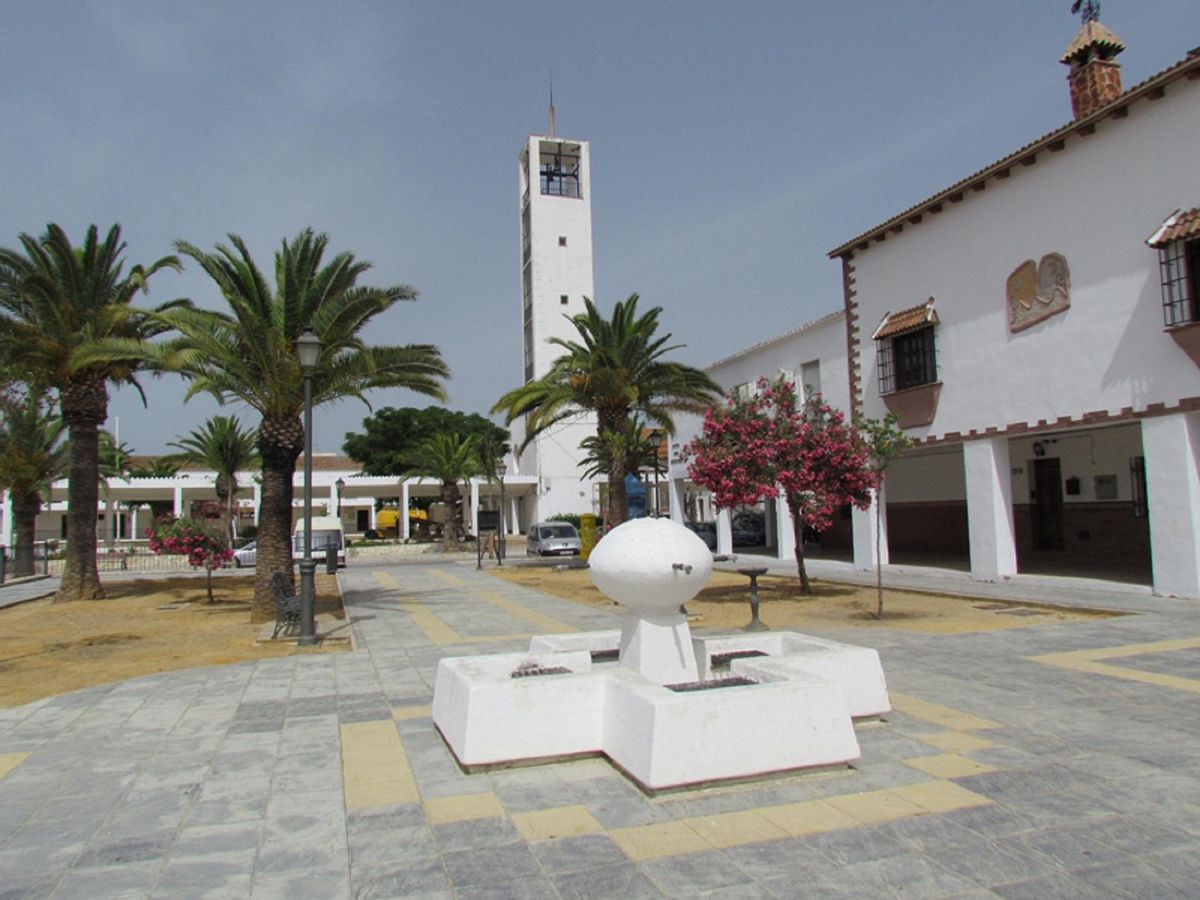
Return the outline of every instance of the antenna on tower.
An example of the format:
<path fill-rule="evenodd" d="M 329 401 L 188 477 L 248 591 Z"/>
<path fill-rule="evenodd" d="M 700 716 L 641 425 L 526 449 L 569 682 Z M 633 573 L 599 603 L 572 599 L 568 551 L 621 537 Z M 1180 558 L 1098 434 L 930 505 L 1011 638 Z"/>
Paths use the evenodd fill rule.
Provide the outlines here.
<path fill-rule="evenodd" d="M 549 95 L 550 99 L 549 106 L 549 134 L 548 136 L 552 138 L 556 136 L 555 109 L 553 98 L 552 69 L 549 76 Z"/>

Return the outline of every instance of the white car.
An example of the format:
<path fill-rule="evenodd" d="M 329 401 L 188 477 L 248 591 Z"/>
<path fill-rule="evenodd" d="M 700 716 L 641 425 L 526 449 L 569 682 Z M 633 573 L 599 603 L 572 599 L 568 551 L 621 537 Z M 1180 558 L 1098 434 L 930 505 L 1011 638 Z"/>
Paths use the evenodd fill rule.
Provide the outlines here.
<path fill-rule="evenodd" d="M 256 566 L 256 542 L 251 542 L 234 552 L 232 561 L 235 568 L 248 567 Z"/>

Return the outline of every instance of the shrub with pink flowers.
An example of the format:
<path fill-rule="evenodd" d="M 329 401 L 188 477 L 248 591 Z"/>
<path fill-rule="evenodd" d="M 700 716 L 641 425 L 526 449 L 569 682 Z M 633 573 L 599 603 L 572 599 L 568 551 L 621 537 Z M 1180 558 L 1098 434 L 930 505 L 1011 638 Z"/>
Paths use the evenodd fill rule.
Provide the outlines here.
<path fill-rule="evenodd" d="M 803 526 L 819 531 L 830 528 L 836 508 L 847 503 L 866 510 L 878 479 L 872 467 L 870 447 L 862 434 L 845 420 L 843 414 L 824 403 L 817 395 L 801 405 L 792 382 L 781 379 L 771 384 L 762 378 L 756 395 L 748 399 L 729 398 L 723 406 L 714 406 L 706 413 L 701 434 L 684 448 L 691 480 L 712 492 L 715 504 L 723 510 L 757 502 L 763 498 L 786 498 L 793 522 L 798 570 L 802 593 L 811 593 L 803 556 Z"/>
<path fill-rule="evenodd" d="M 208 601 L 212 602 L 211 572 L 230 561 L 233 556 L 233 551 L 218 530 L 195 519 L 164 517 L 158 520 L 154 526 L 145 532 L 150 550 L 158 555 L 169 554 L 185 556 L 191 566 L 205 569 L 207 576 Z"/>

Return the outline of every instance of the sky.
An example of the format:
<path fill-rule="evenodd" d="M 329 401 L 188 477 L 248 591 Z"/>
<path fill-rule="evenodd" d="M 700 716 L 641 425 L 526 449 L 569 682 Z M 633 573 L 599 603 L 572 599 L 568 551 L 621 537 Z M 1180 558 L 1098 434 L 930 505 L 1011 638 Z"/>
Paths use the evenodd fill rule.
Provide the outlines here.
<path fill-rule="evenodd" d="M 0 45 L 0 247 L 57 222 L 79 243 L 89 224 L 122 226 L 129 264 L 155 261 L 182 239 L 206 248 L 239 233 L 265 271 L 281 241 L 308 227 L 328 234 L 332 252 L 348 251 L 374 265 L 364 284 L 412 284 L 420 298 L 394 306 L 366 331 L 372 344 L 434 343 L 452 368 L 448 406 L 482 414 L 522 377 L 517 158 L 527 135 L 545 133 L 551 78 L 560 136 L 591 141 L 595 299 L 603 311 L 637 291 L 643 307 L 662 306 L 661 325 L 682 347 L 673 358 L 701 367 L 842 307 L 841 271 L 827 251 L 1072 118 L 1061 55 L 1080 26 L 1068 0 L 792 2 L 464 0 L 460 2 L 260 0 L 94 0 L 5 0 Z M 1101 21 L 1129 46 L 1120 59 L 1126 88 L 1183 58 L 1200 40 L 1196 0 L 1103 0 Z M 108 428 L 137 453 L 158 453 L 222 409 L 207 396 L 185 401 L 180 377 L 144 377 L 148 406 L 128 387 L 113 392 Z M 181 297 L 218 309 L 224 301 L 194 264 L 156 276 L 143 306 Z M 315 410 L 314 450 L 335 453 L 370 411 L 356 400 Z M 430 399 L 400 390 L 372 393 L 372 406 L 426 406 Z M 256 414 L 232 403 L 223 410 L 253 425 Z"/>

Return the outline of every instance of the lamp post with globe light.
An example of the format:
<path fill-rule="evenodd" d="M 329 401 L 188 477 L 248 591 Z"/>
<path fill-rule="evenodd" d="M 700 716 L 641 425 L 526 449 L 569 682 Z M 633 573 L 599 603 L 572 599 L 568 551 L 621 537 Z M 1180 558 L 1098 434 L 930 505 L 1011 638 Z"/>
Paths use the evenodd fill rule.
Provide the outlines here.
<path fill-rule="evenodd" d="M 295 347 L 304 382 L 304 524 L 303 557 L 300 563 L 301 630 L 298 642 L 299 646 L 311 646 L 317 644 L 314 620 L 314 577 L 316 564 L 312 557 L 312 377 L 319 359 L 322 345 L 320 340 L 311 329 L 307 329 L 295 340 Z"/>
<path fill-rule="evenodd" d="M 664 439 L 663 433 L 656 429 L 651 431 L 648 437 L 648 441 L 653 453 L 654 482 L 653 509 L 652 517 L 657 518 L 659 515 L 659 455 Z"/>

